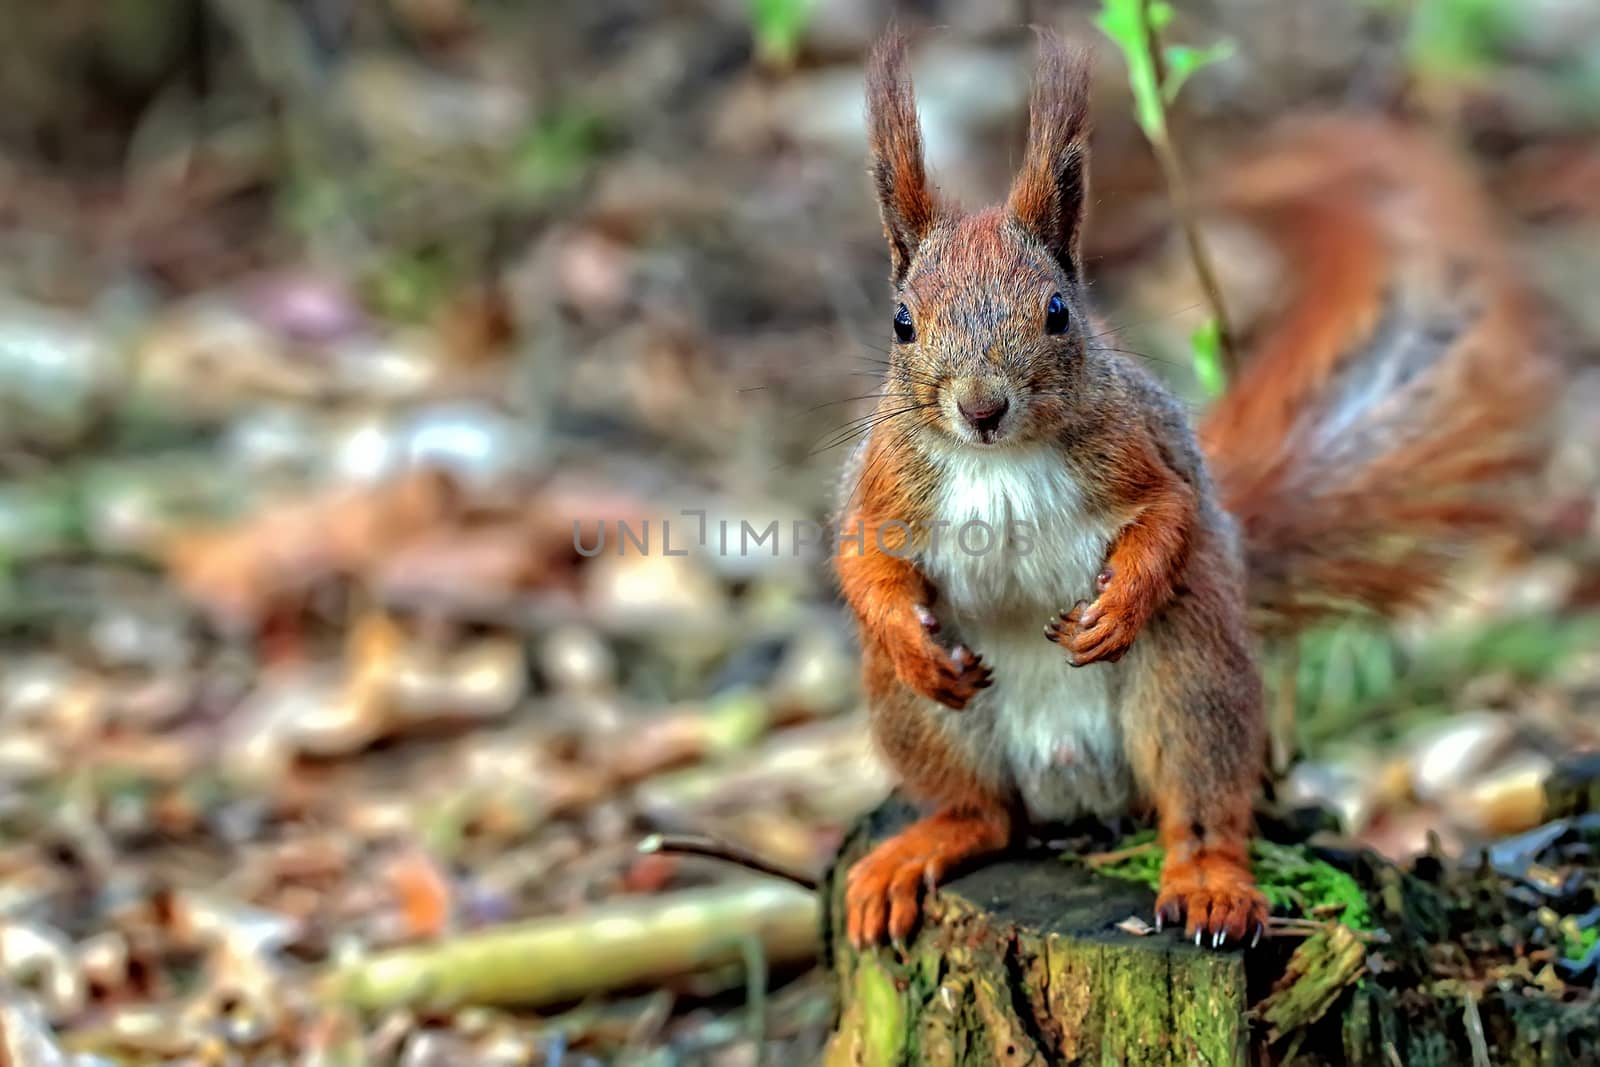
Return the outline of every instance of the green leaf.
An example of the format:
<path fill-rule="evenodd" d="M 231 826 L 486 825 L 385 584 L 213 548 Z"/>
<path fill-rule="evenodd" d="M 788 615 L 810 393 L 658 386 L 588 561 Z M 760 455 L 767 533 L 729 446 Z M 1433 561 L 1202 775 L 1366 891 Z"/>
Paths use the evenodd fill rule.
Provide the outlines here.
<path fill-rule="evenodd" d="M 520 193 L 535 198 L 546 197 L 569 191 L 578 185 L 600 147 L 603 137 L 603 123 L 597 114 L 580 107 L 569 107 L 543 117 L 529 129 L 512 153 L 509 177 L 511 185 Z"/>
<path fill-rule="evenodd" d="M 1565 958 L 1574 963 L 1582 962 L 1600 939 L 1600 927 L 1591 927 L 1579 931 L 1575 934 L 1566 934 L 1564 938 L 1563 951 Z"/>
<path fill-rule="evenodd" d="M 1449 78 L 1465 77 L 1490 67 L 1514 32 L 1516 7 L 1505 0 L 1420 0 L 1412 19 L 1409 46 L 1413 63 L 1425 74 Z"/>
<path fill-rule="evenodd" d="M 1170 24 L 1175 14 L 1174 6 L 1162 0 L 1146 4 L 1143 0 L 1102 0 L 1101 9 L 1094 19 L 1096 25 L 1118 46 L 1128 66 L 1130 87 L 1134 96 L 1136 120 L 1145 134 L 1153 141 L 1166 141 L 1165 105 L 1172 102 L 1189 78 L 1197 71 L 1230 57 L 1234 51 L 1234 43 L 1225 40 L 1204 48 L 1182 45 L 1167 46 L 1162 52 L 1166 70 L 1165 84 L 1158 84 L 1156 69 L 1151 57 L 1151 45 L 1161 30 Z"/>
<path fill-rule="evenodd" d="M 1226 376 L 1223 366 L 1221 350 L 1221 330 L 1219 322 L 1213 317 L 1207 319 L 1190 337 L 1193 354 L 1193 367 L 1197 379 L 1207 395 L 1213 398 L 1220 396 L 1226 388 Z"/>
<path fill-rule="evenodd" d="M 1118 46 L 1128 66 L 1130 87 L 1134 96 L 1136 120 L 1147 137 L 1154 141 L 1166 141 L 1166 127 L 1160 91 L 1150 53 L 1150 27 L 1146 20 L 1146 10 L 1143 0 L 1102 0 L 1102 8 L 1093 21 Z M 1165 8 L 1165 18 L 1171 20 L 1170 5 L 1158 3 L 1150 5 L 1152 18 L 1161 18 L 1159 11 Z"/>
<path fill-rule="evenodd" d="M 749 14 L 758 52 L 765 61 L 786 66 L 792 62 L 798 50 L 799 43 L 812 12 L 813 0 L 747 0 Z"/>
<path fill-rule="evenodd" d="M 1167 104 L 1171 104 L 1191 75 L 1206 67 L 1230 58 L 1234 52 L 1234 43 L 1229 40 L 1223 40 L 1205 48 L 1182 45 L 1172 45 L 1164 49 L 1167 71 L 1166 81 L 1162 88 L 1162 96 Z"/>

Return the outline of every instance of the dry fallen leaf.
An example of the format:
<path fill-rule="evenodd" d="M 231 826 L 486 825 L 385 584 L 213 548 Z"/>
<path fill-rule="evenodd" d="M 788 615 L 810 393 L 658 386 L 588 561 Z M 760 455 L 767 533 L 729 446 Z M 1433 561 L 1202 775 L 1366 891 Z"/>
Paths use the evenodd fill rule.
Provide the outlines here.
<path fill-rule="evenodd" d="M 1155 932 L 1154 927 L 1139 916 L 1133 915 L 1115 924 L 1115 928 L 1129 934 L 1142 937 L 1147 936 Z"/>
<path fill-rule="evenodd" d="M 453 912 L 453 891 L 448 875 L 432 857 L 418 849 L 408 849 L 389 861 L 385 869 L 385 876 L 400 906 L 401 928 L 399 932 L 403 940 L 431 940 L 443 935 L 451 924 Z"/>
<path fill-rule="evenodd" d="M 430 529 L 450 522 L 461 505 L 460 492 L 448 474 L 425 467 L 378 486 L 339 489 L 320 495 L 289 500 L 225 527 L 185 532 L 170 537 L 163 549 L 164 559 L 180 589 L 220 622 L 249 628 L 260 624 L 275 605 L 335 575 L 365 576 L 395 550 Z"/>

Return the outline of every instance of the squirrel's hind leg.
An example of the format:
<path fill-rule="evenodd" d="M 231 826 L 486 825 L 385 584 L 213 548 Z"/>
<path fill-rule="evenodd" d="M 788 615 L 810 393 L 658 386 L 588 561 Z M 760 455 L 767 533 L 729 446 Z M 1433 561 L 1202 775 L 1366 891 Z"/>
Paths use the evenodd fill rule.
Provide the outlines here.
<path fill-rule="evenodd" d="M 923 895 L 958 869 L 1009 847 L 1019 826 L 1002 792 L 980 774 L 969 748 L 940 725 L 940 711 L 900 682 L 881 643 L 869 639 L 864 645 L 864 677 L 873 737 L 883 759 L 893 768 L 910 798 L 926 804 L 930 814 L 882 842 L 853 865 L 847 877 L 845 901 L 849 937 L 857 948 L 890 939 L 901 943 L 911 935 L 920 917 Z M 975 727 L 967 712 L 951 712 L 957 720 Z"/>
<path fill-rule="evenodd" d="M 1157 927 L 1183 921 L 1186 937 L 1214 947 L 1261 937 L 1269 908 L 1251 873 L 1248 858 L 1254 796 L 1260 780 L 1265 742 L 1260 681 L 1240 626 L 1230 626 L 1203 602 L 1176 603 L 1160 636 L 1146 647 L 1142 670 L 1132 687 L 1129 720 L 1130 757 L 1143 790 L 1154 802 L 1158 817 L 1158 839 L 1165 852 L 1156 906 Z"/>
<path fill-rule="evenodd" d="M 1216 947 L 1249 940 L 1252 945 L 1261 937 L 1267 921 L 1268 905 L 1248 867 L 1248 797 L 1243 820 L 1213 816 L 1211 824 L 1186 822 L 1189 816 L 1181 801 L 1161 801 L 1159 839 L 1166 852 L 1156 904 L 1156 928 L 1184 921 L 1185 937 Z"/>

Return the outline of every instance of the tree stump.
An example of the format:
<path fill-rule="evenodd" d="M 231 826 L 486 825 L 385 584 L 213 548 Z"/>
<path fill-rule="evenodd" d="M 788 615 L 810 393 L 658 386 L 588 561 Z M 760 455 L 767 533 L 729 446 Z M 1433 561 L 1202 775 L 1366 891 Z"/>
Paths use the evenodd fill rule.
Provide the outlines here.
<path fill-rule="evenodd" d="M 1155 898 L 1150 890 L 1044 853 L 992 862 L 948 883 L 926 902 L 924 920 L 910 946 L 856 953 L 847 942 L 842 904 L 845 872 L 868 848 L 914 818 L 910 805 L 892 800 L 864 820 L 847 839 L 823 888 L 824 947 L 839 987 L 839 1019 L 824 1061 L 830 1067 L 898 1067 L 902 1065 L 1241 1065 L 1454 1067 L 1475 1063 L 1560 1067 L 1600 1064 L 1600 944 L 1575 961 L 1544 918 L 1557 905 L 1577 922 L 1600 921 L 1600 862 L 1600 814 L 1562 818 L 1461 864 L 1426 855 L 1404 870 L 1364 851 L 1348 853 L 1351 874 L 1369 908 L 1375 929 L 1360 935 L 1339 924 L 1313 925 L 1298 936 L 1270 938 L 1250 951 L 1200 949 L 1175 931 L 1139 936 L 1116 928 L 1130 916 L 1149 922 Z"/>
<path fill-rule="evenodd" d="M 828 882 L 827 935 L 841 994 L 841 1017 L 825 1062 L 830 1066 L 888 1067 L 899 1064 L 1002 1065 L 1009 1067 L 1083 1062 L 1136 1065 L 1190 1064 L 1244 1065 L 1249 1051 L 1246 975 L 1242 952 L 1202 949 L 1173 932 L 1142 937 L 1121 933 L 1114 925 L 1132 916 L 1151 920 L 1155 896 L 1142 886 L 1105 877 L 1053 857 L 1025 857 L 994 862 L 951 881 L 927 901 L 924 923 L 904 954 L 888 947 L 861 954 L 852 951 L 842 929 L 843 876 L 850 863 L 913 816 L 908 806 L 891 802 L 868 819 L 844 847 Z"/>

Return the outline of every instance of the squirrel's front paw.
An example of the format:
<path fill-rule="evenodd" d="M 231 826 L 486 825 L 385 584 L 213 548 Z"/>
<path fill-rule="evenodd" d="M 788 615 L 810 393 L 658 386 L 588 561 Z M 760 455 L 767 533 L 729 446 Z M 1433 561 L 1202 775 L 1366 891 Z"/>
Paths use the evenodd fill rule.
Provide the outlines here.
<path fill-rule="evenodd" d="M 1120 609 L 1116 602 L 1103 595 L 1092 602 L 1080 601 L 1047 624 L 1044 631 L 1047 639 L 1068 651 L 1070 665 L 1078 667 L 1101 661 L 1116 662 L 1128 651 L 1138 632 L 1139 625 L 1130 612 Z"/>
<path fill-rule="evenodd" d="M 918 693 L 959 711 L 981 690 L 993 683 L 992 671 L 978 655 L 962 643 L 948 649 L 935 638 L 940 625 L 928 607 L 919 604 L 914 609 L 918 625 L 918 641 L 892 654 L 896 672 L 901 681 Z"/>

